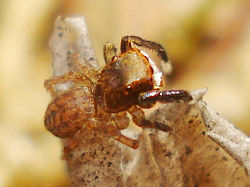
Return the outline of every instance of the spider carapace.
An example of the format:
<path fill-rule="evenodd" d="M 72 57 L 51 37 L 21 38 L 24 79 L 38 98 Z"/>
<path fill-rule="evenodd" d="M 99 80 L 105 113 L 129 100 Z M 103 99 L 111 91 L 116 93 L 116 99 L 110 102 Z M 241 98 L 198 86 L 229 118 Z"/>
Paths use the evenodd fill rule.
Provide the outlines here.
<path fill-rule="evenodd" d="M 148 41 L 136 36 L 126 36 L 121 39 L 121 53 L 117 55 L 115 46 L 108 42 L 104 47 L 104 57 L 106 64 L 101 71 L 82 64 L 80 56 L 74 55 L 70 56 L 74 66 L 73 71 L 58 77 L 53 77 L 45 81 L 45 88 L 50 91 L 53 99 L 49 105 L 45 114 L 45 127 L 54 135 L 61 138 L 69 138 L 69 144 L 63 149 L 68 152 L 75 148 L 79 141 L 83 138 L 82 133 L 87 130 L 96 129 L 106 133 L 118 141 L 134 149 L 138 147 L 139 140 L 132 139 L 121 134 L 121 130 L 126 129 L 129 124 L 129 119 L 127 116 L 127 112 L 131 115 L 134 123 L 143 128 L 155 128 L 164 131 L 168 131 L 172 128 L 164 124 L 146 119 L 142 108 L 150 108 L 157 102 L 167 103 L 170 102 L 188 102 L 192 100 L 191 94 L 184 90 L 165 90 L 164 73 L 164 68 L 168 63 L 167 55 L 163 47 L 159 44 L 154 42 Z M 67 82 L 71 82 L 72 86 L 65 91 L 58 93 L 55 89 L 55 85 Z"/>

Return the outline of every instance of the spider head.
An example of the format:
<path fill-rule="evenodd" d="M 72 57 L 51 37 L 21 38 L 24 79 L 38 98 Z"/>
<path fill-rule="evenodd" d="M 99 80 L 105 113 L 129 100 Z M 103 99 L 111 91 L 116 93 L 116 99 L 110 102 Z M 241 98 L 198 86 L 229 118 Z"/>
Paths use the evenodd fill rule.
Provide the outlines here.
<path fill-rule="evenodd" d="M 140 51 L 136 49 L 132 49 L 124 53 L 117 57 L 112 59 L 112 61 L 104 67 L 100 75 L 99 81 L 96 88 L 96 93 L 99 101 L 104 105 L 106 110 L 112 112 L 117 112 L 126 110 L 138 102 L 138 97 L 140 93 L 152 90 L 154 86 L 152 77 L 153 71 L 146 57 L 140 53 Z"/>
<path fill-rule="evenodd" d="M 162 86 L 163 82 L 162 78 L 163 73 L 162 72 L 157 65 L 153 60 L 161 59 L 168 60 L 164 49 L 158 44 L 144 40 L 138 37 L 123 37 L 121 43 L 121 55 L 117 56 L 110 61 L 104 68 L 100 75 L 99 83 L 97 85 L 96 90 L 96 94 L 100 102 L 104 105 L 106 110 L 110 112 L 118 112 L 126 110 L 133 105 L 138 104 L 138 97 L 140 93 L 146 92 L 154 89 L 158 89 Z M 138 45 L 134 43 L 139 41 Z M 154 57 L 154 52 L 157 57 Z M 159 47 L 156 49 L 154 48 Z"/>

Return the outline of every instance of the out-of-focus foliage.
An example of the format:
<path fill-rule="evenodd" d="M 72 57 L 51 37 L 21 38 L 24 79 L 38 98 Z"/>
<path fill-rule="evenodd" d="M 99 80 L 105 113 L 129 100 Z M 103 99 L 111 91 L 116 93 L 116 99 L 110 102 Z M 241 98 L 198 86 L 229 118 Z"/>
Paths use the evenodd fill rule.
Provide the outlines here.
<path fill-rule="evenodd" d="M 102 61 L 102 47 L 105 42 L 109 41 L 113 42 L 118 46 L 121 36 L 128 35 L 137 35 L 161 43 L 167 50 L 170 58 L 174 65 L 174 72 L 169 79 L 169 87 L 192 89 L 202 87 L 209 87 L 205 100 L 224 116 L 235 123 L 247 133 L 250 134 L 249 102 L 250 89 L 248 85 L 250 80 L 249 45 L 250 41 L 249 34 L 250 30 L 249 15 L 249 5 L 247 1 L 196 0 L 186 1 L 182 0 L 172 1 L 150 0 L 136 1 L 108 0 L 104 1 L 92 0 L 76 0 L 68 1 L 50 0 L 26 1 L 10 0 L 0 2 L 0 88 L 1 92 L 0 97 L 0 186 L 68 186 L 69 184 L 64 171 L 65 167 L 60 159 L 60 150 L 59 141 L 45 130 L 43 123 L 43 114 L 50 99 L 43 86 L 43 81 L 51 75 L 50 56 L 47 46 L 54 21 L 57 15 L 76 14 L 83 14 L 88 22 L 90 35 L 99 60 Z"/>

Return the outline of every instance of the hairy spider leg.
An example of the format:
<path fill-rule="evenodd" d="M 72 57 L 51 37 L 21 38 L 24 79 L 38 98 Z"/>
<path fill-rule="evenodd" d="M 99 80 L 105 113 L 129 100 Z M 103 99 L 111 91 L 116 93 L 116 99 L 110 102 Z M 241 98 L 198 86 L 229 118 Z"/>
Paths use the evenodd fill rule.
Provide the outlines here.
<path fill-rule="evenodd" d="M 94 129 L 99 130 L 101 129 L 109 135 L 115 140 L 134 149 L 137 149 L 139 145 L 139 141 L 140 137 L 136 140 L 130 138 L 121 134 L 120 130 L 127 128 L 129 124 L 129 119 L 126 114 L 126 112 L 121 112 L 116 114 L 115 118 L 108 122 L 108 123 L 104 125 L 103 122 L 104 121 L 100 121 L 96 120 L 101 123 L 99 124 L 92 124 L 94 123 L 89 121 L 87 122 L 83 122 L 85 123 L 83 128 L 76 132 L 73 137 L 68 138 L 68 140 L 67 144 L 64 148 L 64 151 L 65 155 L 66 155 L 76 148 L 76 147 L 82 139 L 84 135 L 84 131 L 86 130 L 90 130 Z M 106 115 L 112 115 L 107 113 L 106 113 Z M 101 116 L 104 117 L 106 116 Z M 102 126 L 103 128 L 100 127 Z"/>
<path fill-rule="evenodd" d="M 129 119 L 126 112 L 120 112 L 112 115 L 114 115 L 114 117 L 111 121 L 111 122 L 106 125 L 107 130 L 110 135 L 117 141 L 134 149 L 137 149 L 139 146 L 139 141 L 140 137 L 136 140 L 130 138 L 121 134 L 120 130 L 126 129 L 129 125 Z"/>
<path fill-rule="evenodd" d="M 132 106 L 132 107 L 128 109 L 128 111 L 132 116 L 132 120 L 133 118 L 134 123 L 140 127 L 145 128 L 153 128 L 161 130 L 167 132 L 172 130 L 172 128 L 167 125 L 157 121 L 152 121 L 145 119 L 145 115 L 143 110 L 140 108 L 136 106 Z"/>
<path fill-rule="evenodd" d="M 84 137 L 84 132 L 87 131 L 85 130 L 90 131 L 94 129 L 99 130 L 99 128 L 100 128 L 98 124 L 94 124 L 97 122 L 94 121 L 88 120 L 82 123 L 84 124 L 82 128 L 75 133 L 72 137 L 70 137 L 67 139 L 68 141 L 66 146 L 64 146 L 64 153 L 67 154 L 71 152 L 73 150 L 74 150 Z M 102 125 L 101 123 L 100 125 Z"/>
<path fill-rule="evenodd" d="M 87 79 L 92 83 L 97 81 L 99 72 L 93 68 L 87 65 L 84 65 L 84 61 L 80 56 L 78 53 L 74 53 L 70 55 L 70 58 L 71 60 L 80 71 L 81 74 L 85 74 L 84 75 L 86 78 Z"/>
<path fill-rule="evenodd" d="M 64 154 L 66 154 L 66 155 L 76 148 L 79 143 L 83 137 L 83 133 L 86 128 L 83 128 L 76 133 L 75 134 L 73 138 L 68 139 L 69 141 L 65 147 L 64 148 Z M 113 135 L 113 139 L 125 145 L 131 147 L 129 148 L 137 149 L 139 146 L 139 141 L 140 137 L 136 140 L 130 138 L 121 134 L 121 133 L 117 131 L 117 134 Z"/>
<path fill-rule="evenodd" d="M 83 137 L 83 133 L 85 129 L 86 130 L 87 129 L 83 128 L 81 129 L 77 132 L 75 133 L 73 137 L 68 138 L 68 142 L 67 143 L 64 147 L 64 154 L 67 154 L 71 152 L 79 143 Z"/>
<path fill-rule="evenodd" d="M 183 101 L 184 102 L 188 102 L 192 100 L 192 96 L 185 90 L 154 90 L 146 92 L 140 94 L 138 98 L 138 105 L 144 108 L 149 108 L 153 106 L 156 102 L 166 103 L 179 102 Z"/>
<path fill-rule="evenodd" d="M 83 75 L 82 74 L 70 71 L 70 72 L 67 73 L 61 76 L 55 77 L 53 77 L 49 79 L 45 80 L 44 85 L 45 88 L 49 91 L 52 96 L 52 97 L 56 96 L 56 91 L 54 87 L 55 86 L 58 84 L 63 83 L 69 82 L 70 81 L 76 84 L 82 85 L 89 86 L 90 84 L 89 80 Z"/>
<path fill-rule="evenodd" d="M 80 142 L 84 136 L 84 131 L 94 129 L 95 124 L 94 126 L 93 122 L 89 121 L 85 122 L 84 127 L 83 127 L 79 130 L 71 137 L 67 138 L 68 142 L 67 143 L 65 147 L 64 145 L 64 154 L 67 154 L 71 152 L 71 151 L 75 149 Z"/>

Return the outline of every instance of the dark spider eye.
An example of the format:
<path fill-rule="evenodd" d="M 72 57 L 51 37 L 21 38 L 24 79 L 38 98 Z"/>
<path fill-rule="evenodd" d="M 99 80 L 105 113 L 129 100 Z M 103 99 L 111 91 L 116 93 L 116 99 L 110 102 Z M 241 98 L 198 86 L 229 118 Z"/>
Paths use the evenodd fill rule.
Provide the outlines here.
<path fill-rule="evenodd" d="M 132 86 L 131 85 L 127 85 L 129 86 L 126 86 L 124 92 L 122 92 L 126 95 L 130 95 L 129 94 L 131 91 L 132 90 Z"/>
<path fill-rule="evenodd" d="M 126 92 L 127 90 L 128 92 L 132 90 L 132 86 L 130 85 L 129 84 L 126 88 Z"/>

